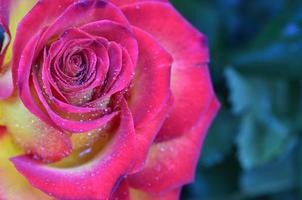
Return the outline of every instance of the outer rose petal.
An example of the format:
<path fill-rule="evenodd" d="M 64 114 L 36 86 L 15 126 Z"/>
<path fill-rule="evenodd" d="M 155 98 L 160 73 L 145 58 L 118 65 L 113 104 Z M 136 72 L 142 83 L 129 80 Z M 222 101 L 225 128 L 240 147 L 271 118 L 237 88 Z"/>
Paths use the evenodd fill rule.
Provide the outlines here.
<path fill-rule="evenodd" d="M 129 188 L 128 184 L 124 179 L 122 182 L 117 184 L 117 188 L 116 189 L 113 193 L 110 198 L 110 200 L 133 200 L 130 197 Z"/>
<path fill-rule="evenodd" d="M 155 1 L 168 2 L 168 0 L 110 0 L 110 2 L 111 2 L 118 6 L 123 6 L 131 4 L 140 2 Z"/>
<path fill-rule="evenodd" d="M 9 9 L 11 2 L 11 0 L 0 0 L 0 23 L 1 25 L 6 24 L 8 24 Z"/>
<path fill-rule="evenodd" d="M 173 103 L 173 98 L 171 94 L 170 99 L 160 112 L 158 113 L 156 117 L 151 120 L 147 123 L 140 127 L 136 128 L 136 161 L 135 166 L 132 172 L 134 173 L 135 172 L 140 171 L 142 167 L 143 167 L 146 160 L 146 158 L 150 149 L 150 147 L 154 141 L 154 138 L 158 132 L 164 121 Z"/>
<path fill-rule="evenodd" d="M 207 108 L 211 102 L 211 98 L 214 94 L 208 69 L 207 65 L 201 65 L 197 67 L 193 67 L 187 66 L 187 68 L 180 68 L 176 70 L 172 70 L 172 80 L 171 82 L 172 92 L 174 96 L 174 103 L 172 107 L 171 111 L 160 131 L 157 136 L 156 141 L 163 141 L 186 133 L 189 129 L 191 127 L 198 123 L 198 118 L 206 112 Z"/>
<path fill-rule="evenodd" d="M 133 29 L 139 45 L 139 58 L 133 82 L 133 87 L 131 90 L 131 97 L 129 101 L 129 105 L 133 115 L 136 132 L 136 150 L 137 162 L 134 170 L 140 168 L 144 161 L 149 148 L 153 141 L 155 136 L 158 132 L 166 116 L 172 102 L 170 90 L 170 68 L 172 61 L 171 57 L 157 42 L 151 35 L 135 27 Z"/>
<path fill-rule="evenodd" d="M 174 60 L 172 67 L 172 74 L 171 87 L 174 98 L 174 104 L 171 111 L 170 116 L 165 122 L 159 136 L 158 140 L 163 140 L 176 137 L 188 131 L 198 120 L 210 103 L 213 92 L 206 65 L 209 59 L 206 38 L 202 35 L 185 20 L 170 4 L 151 1 L 149 2 L 138 3 L 123 7 L 123 11 L 131 24 L 140 28 L 153 35 L 160 43 L 172 56 Z"/>
<path fill-rule="evenodd" d="M 105 148 L 105 152 L 101 153 L 90 162 L 80 166 L 72 168 L 66 168 L 62 169 L 49 167 L 44 165 L 25 156 L 16 157 L 11 159 L 18 171 L 28 179 L 32 185 L 51 195 L 61 199 L 94 199 L 103 200 L 108 199 L 117 180 L 125 175 L 131 166 L 133 160 L 135 137 L 134 133 L 133 120 L 125 102 L 123 102 L 121 114 L 120 126 L 109 144 Z"/>
<path fill-rule="evenodd" d="M 16 170 L 12 163 L 9 162 L 9 158 L 17 155 L 23 152 L 15 146 L 15 145 L 12 141 L 9 134 L 5 133 L 0 139 L 0 144 L 1 148 L 0 153 L 0 199 L 3 200 L 51 200 L 51 198 L 29 184 L 25 178 Z"/>
<path fill-rule="evenodd" d="M 206 112 L 199 120 L 198 124 L 194 127 L 186 134 L 174 139 L 160 143 L 154 144 L 151 149 L 144 167 L 141 172 L 128 176 L 128 180 L 131 187 L 155 194 L 181 187 L 181 186 L 190 182 L 194 179 L 195 170 L 200 152 L 201 146 L 205 135 L 209 126 L 219 107 L 219 103 L 214 97 Z"/>
<path fill-rule="evenodd" d="M 173 189 L 175 190 L 170 191 L 160 194 L 156 194 L 146 193 L 129 187 L 127 180 L 123 180 L 119 185 L 118 183 L 118 187 L 114 192 L 110 199 L 111 200 L 178 200 L 180 194 L 181 188 Z"/>
<path fill-rule="evenodd" d="M 133 114 L 135 127 L 139 127 L 149 122 L 149 120 L 155 117 L 157 113 L 159 113 L 169 100 L 170 96 L 170 79 L 171 75 L 170 73 L 172 61 L 171 57 L 160 45 L 151 35 L 139 29 L 134 27 L 134 31 L 139 45 L 139 60 L 135 72 L 135 76 L 133 82 L 133 87 L 131 90 L 131 98 L 129 102 L 130 108 Z"/>
<path fill-rule="evenodd" d="M 27 110 L 22 103 L 18 98 L 11 98 L 5 101 L 0 101 L 0 109 L 2 113 L 3 111 L 2 117 L 3 123 L 7 128 L 11 135 L 20 146 L 28 152 L 26 153 L 32 153 L 39 156 L 46 162 L 58 160 L 66 156 L 70 153 L 72 149 L 72 145 L 68 135 L 65 134 L 52 127 L 47 125 L 38 119 Z"/>
<path fill-rule="evenodd" d="M 178 200 L 181 190 L 182 189 L 178 188 L 171 191 L 160 194 L 154 194 L 146 193 L 136 190 L 130 190 L 131 196 L 131 200 Z"/>

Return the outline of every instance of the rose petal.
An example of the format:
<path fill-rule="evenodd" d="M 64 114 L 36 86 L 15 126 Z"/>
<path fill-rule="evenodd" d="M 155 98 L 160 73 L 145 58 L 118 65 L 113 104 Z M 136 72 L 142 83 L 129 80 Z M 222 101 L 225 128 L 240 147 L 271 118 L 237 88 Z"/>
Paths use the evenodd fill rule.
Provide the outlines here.
<path fill-rule="evenodd" d="M 89 23 L 81 27 L 81 29 L 93 35 L 103 37 L 109 40 L 109 41 L 113 41 L 127 49 L 128 53 L 129 54 L 134 65 L 135 65 L 137 61 L 138 51 L 137 43 L 133 34 L 130 29 L 122 24 L 112 21 L 104 20 L 103 20 L 95 22 Z"/>
<path fill-rule="evenodd" d="M 124 179 L 122 182 L 117 184 L 117 187 L 111 196 L 109 200 L 133 200 L 131 199 L 130 198 L 129 187 L 127 182 Z"/>
<path fill-rule="evenodd" d="M 170 68 L 172 61 L 170 56 L 157 42 L 151 35 L 135 27 L 133 29 L 139 45 L 139 57 L 132 88 L 130 92 L 129 106 L 133 114 L 137 137 L 136 145 L 137 159 L 134 171 L 136 171 L 140 169 L 144 161 L 150 147 L 163 122 L 172 103 L 170 88 Z"/>
<path fill-rule="evenodd" d="M 170 52 L 174 60 L 172 68 L 172 74 L 171 87 L 174 98 L 174 104 L 171 111 L 170 116 L 166 121 L 160 134 L 158 140 L 163 140 L 176 137 L 188 131 L 199 119 L 205 109 L 209 104 L 213 95 L 213 91 L 206 66 L 209 60 L 206 37 L 201 34 L 182 17 L 170 4 L 151 1 L 141 3 L 133 4 L 126 6 L 122 9 L 131 24 L 140 28 L 153 35 L 168 52 Z"/>
<path fill-rule="evenodd" d="M 134 148 L 134 129 L 131 114 L 127 107 L 126 103 L 123 100 L 121 115 L 121 120 L 120 125 L 112 140 L 108 145 L 103 153 L 101 153 L 90 162 L 78 167 L 63 169 L 49 167 L 44 165 L 25 156 L 15 157 L 11 159 L 18 171 L 28 179 L 32 185 L 57 198 L 66 199 L 108 199 L 117 180 L 125 174 L 129 169 L 133 160 Z M 67 186 L 69 190 L 65 190 Z"/>
<path fill-rule="evenodd" d="M 118 184 L 117 188 L 111 196 L 109 200 L 178 200 L 180 195 L 181 190 L 180 188 L 174 189 L 174 190 L 159 194 L 153 194 L 144 192 L 130 188 L 128 183 L 126 178 L 126 180 L 124 180 L 119 184 Z"/>
<path fill-rule="evenodd" d="M 55 124 L 42 112 L 32 97 L 28 81 L 29 81 L 29 73 L 31 68 L 27 66 L 32 66 L 40 46 L 46 42 L 52 34 L 62 31 L 61 29 L 66 28 L 65 25 L 75 25 L 70 23 L 72 22 L 80 24 L 88 20 L 100 20 L 104 18 L 114 20 L 127 25 L 127 23 L 122 13 L 110 3 L 99 0 L 89 0 L 87 1 L 77 2 L 69 6 L 57 20 L 53 23 L 49 29 L 43 29 L 30 40 L 23 51 L 20 61 L 20 63 L 15 61 L 13 73 L 18 72 L 18 84 L 20 91 L 20 96 L 27 108 L 41 119 L 51 125 L 56 125 L 73 132 L 87 131 L 95 127 L 99 126 L 101 122 L 107 121 L 113 116 L 105 117 L 105 120 L 101 119 L 95 123 L 95 121 L 90 121 L 81 123 L 65 120 L 53 113 L 51 109 L 47 108 Z M 41 8 L 46 9 L 43 4 L 48 4 L 51 2 L 45 1 L 42 3 L 38 3 L 34 8 L 24 19 L 20 24 L 20 27 L 35 20 L 31 15 L 38 15 L 37 11 L 42 12 Z M 20 28 L 17 34 L 23 36 L 22 32 L 27 30 Z M 40 28 L 41 24 L 33 24 Z M 51 22 L 46 20 L 47 23 L 42 24 L 46 25 Z M 18 51 L 14 53 L 18 58 Z M 20 44 L 22 49 L 22 41 Z M 76 22 L 72 20 L 76 20 Z"/>
<path fill-rule="evenodd" d="M 14 86 L 13 86 L 11 70 L 9 70 L 4 73 L 5 74 L 0 74 L 0 100 L 3 99 L 5 99 L 9 97 L 13 94 Z"/>
<path fill-rule="evenodd" d="M 4 39 L 0 54 L 0 99 L 5 99 L 9 97 L 13 94 L 14 88 L 14 84 L 11 77 L 12 76 L 10 67 L 12 55 L 12 49 L 10 43 L 13 42 L 15 36 L 17 24 L 25 14 L 33 5 L 35 2 L 35 0 L 20 1 L 6 0 L 0 0 L 0 25 L 4 32 Z M 3 70 L 4 66 L 7 68 Z"/>
<path fill-rule="evenodd" d="M 64 102 L 68 102 L 68 101 L 65 96 L 58 87 L 56 83 L 50 74 L 50 65 L 49 61 L 53 59 L 54 59 L 54 55 L 58 57 L 57 53 L 53 52 L 64 47 L 59 47 L 62 45 L 68 43 L 68 40 L 67 42 L 62 39 L 62 40 L 53 44 L 52 45 L 49 51 L 49 59 L 46 54 L 47 53 L 44 53 L 44 57 L 42 75 L 42 82 L 41 84 L 45 87 L 45 91 L 47 95 L 47 96 L 53 98 L 53 102 L 55 106 L 56 106 L 61 110 L 70 113 L 70 112 L 75 113 L 85 113 L 100 110 L 100 107 L 98 106 L 94 108 L 77 106 L 66 103 Z M 102 66 L 98 66 L 97 72 L 100 71 L 99 73 L 104 73 L 104 74 L 108 71 L 109 65 L 109 60 L 108 56 L 107 49 L 103 49 L 101 45 L 100 47 L 96 47 L 95 51 L 100 58 L 101 55 L 103 64 Z M 89 88 L 93 88 L 91 87 L 97 86 L 98 82 L 102 81 L 102 77 L 98 77 L 96 78 L 100 80 L 94 83 L 88 87 Z M 53 87 L 55 91 L 64 101 L 61 100 L 56 97 L 51 89 L 51 85 Z M 75 33 L 80 30 L 70 30 L 67 32 L 72 34 Z M 97 37 L 98 41 L 101 39 Z M 87 85 L 86 87 L 85 91 L 86 90 L 87 90 Z"/>
<path fill-rule="evenodd" d="M 42 159 L 46 162 L 56 161 L 61 159 L 69 154 L 72 150 L 72 145 L 69 136 L 46 124 L 39 120 L 26 109 L 18 97 L 0 102 L 0 109 L 3 114 L 3 119 L 4 123 L 14 139 L 18 145 L 24 149 L 27 153 L 35 155 Z"/>
<path fill-rule="evenodd" d="M 131 200 L 179 200 L 179 198 L 181 190 L 182 189 L 178 188 L 161 194 L 153 194 L 147 193 L 140 191 L 132 189 L 130 190 L 131 196 Z"/>
<path fill-rule="evenodd" d="M 9 19 L 9 13 L 11 2 L 11 0 L 0 0 L 0 21 L 1 25 L 6 24 L 7 26 Z"/>
<path fill-rule="evenodd" d="M 167 103 L 170 97 L 170 72 L 172 60 L 171 56 L 167 53 L 153 37 L 147 33 L 137 28 L 133 28 L 139 45 L 139 54 L 140 52 L 138 63 L 135 72 L 135 76 L 133 82 L 133 88 L 131 88 L 131 98 L 129 101 L 129 105 L 131 110 L 133 114 L 135 126 L 137 128 L 147 123 L 158 114 Z"/>
<path fill-rule="evenodd" d="M 43 95 L 42 91 L 35 76 L 33 76 L 33 80 L 36 91 L 40 101 L 46 109 L 51 119 L 57 126 L 58 127 L 71 132 L 74 133 L 80 133 L 100 128 L 105 125 L 111 120 L 119 113 L 117 112 L 113 112 L 109 114 L 103 116 L 97 119 L 89 119 L 86 121 L 77 121 L 70 119 L 66 119 L 61 116 L 52 110 L 52 109 Z"/>
<path fill-rule="evenodd" d="M 152 1 L 147 2 L 139 3 L 123 7 L 122 11 L 125 15 L 132 25 L 137 26 L 142 29 L 151 34 L 160 41 L 160 44 L 162 44 L 168 52 L 171 52 L 175 62 L 180 63 L 198 64 L 203 63 L 208 63 L 209 59 L 207 43 L 207 38 L 203 35 L 183 18 L 173 6 L 167 3 L 163 3 Z"/>
<path fill-rule="evenodd" d="M 20 149 L 18 149 L 11 139 L 9 134 L 5 133 L 0 139 L 0 144 L 1 148 L 0 153 L 0 200 L 18 200 L 22 199 L 35 200 L 51 200 L 51 198 L 29 184 L 25 178 L 17 171 L 11 162 L 9 162 L 9 158 L 18 154 L 22 153 Z"/>
<path fill-rule="evenodd" d="M 219 107 L 219 103 L 214 97 L 211 104 L 208 108 L 206 113 L 200 118 L 198 124 L 187 133 L 177 138 L 167 141 L 161 143 L 157 143 L 152 146 L 144 167 L 141 171 L 135 174 L 128 176 L 128 180 L 131 187 L 148 192 L 156 194 L 173 189 L 178 188 L 193 181 L 196 167 L 202 143 L 208 128 Z"/>
<path fill-rule="evenodd" d="M 108 49 L 108 53 L 110 62 L 109 71 L 107 75 L 107 77 L 105 87 L 103 90 L 104 92 L 108 92 L 112 85 L 114 83 L 121 71 L 123 66 L 123 53 L 122 49 L 117 43 L 113 42 L 109 44 Z M 133 66 L 132 67 L 133 69 Z"/>
<path fill-rule="evenodd" d="M 179 136 L 186 133 L 191 126 L 195 125 L 198 121 L 197 119 L 201 116 L 206 112 L 207 108 L 211 102 L 211 98 L 214 94 L 211 81 L 210 76 L 207 65 L 196 67 L 190 67 L 188 64 L 187 68 L 181 68 L 176 70 L 172 70 L 172 84 L 171 86 L 174 97 L 174 103 L 170 112 L 160 131 L 157 136 L 156 141 L 162 141 Z"/>
<path fill-rule="evenodd" d="M 135 3 L 142 2 L 155 1 L 168 2 L 168 0 L 110 0 L 111 2 L 118 6 L 124 6 Z"/>
<path fill-rule="evenodd" d="M 30 80 L 30 74 L 33 63 L 34 51 L 38 41 L 43 31 L 44 30 L 40 30 L 40 32 L 33 36 L 33 37 L 24 50 L 20 61 L 20 65 L 17 69 L 18 75 L 21 78 L 16 82 L 19 89 L 19 94 L 22 101 L 29 111 L 35 115 L 40 119 L 46 123 L 52 126 L 56 126 L 55 125 L 49 118 L 40 108 L 36 101 L 35 101 L 31 91 L 29 80 Z"/>
<path fill-rule="evenodd" d="M 108 20 L 116 22 L 126 27 L 130 27 L 128 22 L 122 12 L 115 6 L 109 2 L 104 0 L 85 0 L 83 1 L 76 1 L 65 10 L 47 29 L 40 39 L 37 49 L 38 53 L 45 46 L 51 37 L 62 34 L 67 28 L 75 27 L 79 27 L 85 24 L 96 21 L 104 20 Z"/>
<path fill-rule="evenodd" d="M 5 59 L 6 52 L 11 41 L 11 37 L 10 32 L 8 27 L 9 15 L 10 8 L 11 4 L 11 0 L 0 0 L 0 25 L 2 29 L 4 36 L 3 43 L 1 47 L 0 48 L 0 100 L 3 99 L 7 98 L 12 95 L 13 91 L 13 83 L 12 83 L 10 70 L 7 70 L 7 71 L 3 73 L 3 66 L 5 63 L 4 59 Z"/>
<path fill-rule="evenodd" d="M 173 103 L 173 98 L 171 94 L 170 99 L 165 106 L 163 106 L 162 111 L 159 112 L 156 117 L 149 121 L 149 122 L 144 124 L 137 128 L 136 129 L 136 160 L 135 165 L 131 173 L 134 173 L 140 171 L 144 165 L 149 151 L 152 144 L 156 135 L 160 129 Z"/>
<path fill-rule="evenodd" d="M 6 127 L 1 125 L 0 126 L 0 139 L 4 136 L 6 131 Z"/>
<path fill-rule="evenodd" d="M 17 79 L 17 75 L 18 67 L 21 55 L 26 45 L 32 37 L 34 35 L 38 32 L 45 26 L 53 22 L 70 4 L 74 2 L 74 0 L 46 0 L 42 1 L 38 1 L 37 3 L 27 15 L 22 18 L 22 20 L 18 26 L 18 37 L 16 37 L 13 47 L 13 52 L 14 56 L 13 61 L 13 77 L 14 83 Z M 27 3 L 27 1 L 19 1 L 22 2 Z M 30 29 L 27 27 L 31 27 Z"/>
<path fill-rule="evenodd" d="M 11 4 L 11 0 L 0 0 L 0 26 L 3 32 L 4 36 L 4 38 L 2 42 L 3 43 L 1 47 L 0 48 L 0 73 L 1 73 L 4 62 L 4 58 L 6 54 L 6 52 L 10 43 L 11 37 L 8 25 L 9 19 L 9 15 Z M 1 94 L 0 97 L 1 99 Z"/>
<path fill-rule="evenodd" d="M 46 109 L 49 115 L 48 116 L 41 110 L 36 102 L 33 98 L 33 95 L 30 89 L 29 79 L 29 75 L 31 68 L 27 67 L 33 64 L 33 53 L 32 49 L 36 49 L 35 48 L 40 37 L 41 33 L 38 33 L 29 43 L 24 50 L 22 58 L 20 62 L 20 66 L 18 71 L 20 79 L 18 83 L 20 96 L 24 104 L 32 113 L 36 115 L 42 120 L 46 123 L 52 126 L 56 127 L 60 127 L 66 130 L 77 133 L 82 132 L 88 131 L 94 129 L 99 128 L 105 124 L 113 118 L 117 113 L 115 112 L 98 119 L 89 121 L 84 121 L 82 122 L 65 119 L 60 116 L 52 110 L 46 101 L 43 95 L 40 87 L 35 76 L 32 77 L 34 82 L 35 89 L 40 101 Z"/>

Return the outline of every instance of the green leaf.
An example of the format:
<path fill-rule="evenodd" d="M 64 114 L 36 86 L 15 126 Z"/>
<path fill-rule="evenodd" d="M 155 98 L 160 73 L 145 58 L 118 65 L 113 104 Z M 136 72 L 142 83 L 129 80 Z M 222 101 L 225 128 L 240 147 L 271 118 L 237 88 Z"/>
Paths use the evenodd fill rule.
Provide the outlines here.
<path fill-rule="evenodd" d="M 242 192 L 251 196 L 257 196 L 261 195 L 274 193 L 289 190 L 294 188 L 296 183 L 295 164 L 292 157 L 286 157 L 283 159 L 255 169 L 244 171 L 240 179 L 240 184 Z"/>
<path fill-rule="evenodd" d="M 260 119 L 253 114 L 248 114 L 250 115 L 245 116 L 241 125 L 239 133 L 237 140 L 238 148 L 238 153 L 239 159 L 242 165 L 245 169 L 249 169 L 257 167 L 264 165 L 273 160 L 276 159 L 283 153 L 290 148 L 293 142 L 293 137 L 289 133 L 288 127 L 280 121 L 272 116 L 266 116 L 266 118 Z"/>
<path fill-rule="evenodd" d="M 277 41 L 281 39 L 285 39 L 293 36 L 293 33 L 297 33 L 296 24 L 300 18 L 296 15 L 300 13 L 301 13 L 301 1 L 299 0 L 292 0 L 290 1 L 284 1 L 276 13 L 268 22 L 263 28 L 256 38 L 251 42 L 251 47 L 249 48 L 254 48 L 265 47 L 275 43 Z M 267 1 L 268 4 L 271 4 L 271 2 Z M 282 12 L 282 14 L 279 13 Z"/>
<path fill-rule="evenodd" d="M 240 114 L 254 110 L 259 110 L 259 105 L 263 109 L 267 110 L 267 105 L 269 104 L 268 89 L 269 88 L 265 87 L 266 83 L 259 79 L 248 79 L 241 75 L 232 68 L 227 68 L 225 72 L 230 93 L 229 99 L 232 105 L 232 109 L 235 114 Z"/>
<path fill-rule="evenodd" d="M 271 77 L 288 78 L 301 80 L 302 76 L 302 66 L 301 68 L 302 59 L 301 55 L 302 49 L 302 41 L 301 41 L 287 42 L 276 42 L 270 45 L 260 49 L 255 49 L 246 51 L 241 53 L 236 56 L 232 63 L 236 69 L 242 73 L 247 74 L 252 74 L 265 77 L 266 76 Z"/>

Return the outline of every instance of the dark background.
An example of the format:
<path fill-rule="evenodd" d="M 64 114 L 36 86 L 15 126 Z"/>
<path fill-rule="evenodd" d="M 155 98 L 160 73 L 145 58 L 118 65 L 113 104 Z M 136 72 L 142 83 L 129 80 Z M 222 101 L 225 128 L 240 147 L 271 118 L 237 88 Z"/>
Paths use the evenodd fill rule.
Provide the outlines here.
<path fill-rule="evenodd" d="M 176 8 L 196 27 L 208 36 L 211 53 L 211 62 L 210 67 L 216 92 L 221 103 L 222 107 L 206 138 L 196 175 L 195 183 L 184 187 L 181 200 L 302 200 L 302 143 L 301 139 L 302 127 L 302 10 L 302 0 L 171 0 Z"/>

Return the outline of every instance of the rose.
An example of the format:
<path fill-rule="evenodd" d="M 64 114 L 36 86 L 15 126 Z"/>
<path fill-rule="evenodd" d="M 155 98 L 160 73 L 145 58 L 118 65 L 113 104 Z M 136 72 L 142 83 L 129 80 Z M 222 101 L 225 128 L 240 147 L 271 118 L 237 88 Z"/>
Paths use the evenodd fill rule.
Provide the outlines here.
<path fill-rule="evenodd" d="M 5 5 L 1 11 L 1 27 L 8 27 L 8 9 L 22 17 L 15 35 L 10 33 L 8 28 L 3 28 L 13 41 L 12 68 L 3 70 L 0 85 L 3 99 L 0 103 L 0 119 L 1 131 L 5 132 L 1 141 L 5 154 L 1 155 L 0 169 L 2 173 L 0 177 L 1 198 L 47 199 L 51 196 L 62 199 L 177 199 L 182 186 L 192 181 L 201 145 L 207 129 L 219 106 L 212 89 L 207 67 L 208 57 L 206 38 L 181 17 L 173 7 L 166 0 L 40 0 L 31 8 L 29 1 L 22 3 L 32 9 L 24 16 L 14 1 Z M 17 197 L 10 196 L 11 187 L 16 187 L 18 191 Z M 1 54 L 2 58 L 11 52 L 8 45 Z M 7 162 L 9 157 L 19 173 Z M 28 180 L 32 187 L 23 180 L 20 174 Z M 8 67 L 10 62 L 4 62 Z M 15 144 L 23 150 L 18 150 Z M 17 19 L 9 21 L 15 23 Z M 16 156 L 23 153 L 27 155 Z M 9 140 L 10 136 L 14 143 Z M 13 27 L 11 33 L 15 32 Z"/>

